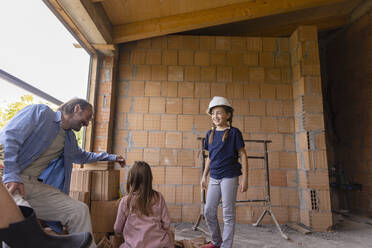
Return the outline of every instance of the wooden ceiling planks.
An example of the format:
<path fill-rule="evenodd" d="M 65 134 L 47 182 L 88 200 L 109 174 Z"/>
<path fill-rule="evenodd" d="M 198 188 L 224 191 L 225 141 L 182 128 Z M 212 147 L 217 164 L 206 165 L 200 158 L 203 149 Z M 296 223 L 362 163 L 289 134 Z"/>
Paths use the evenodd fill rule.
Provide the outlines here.
<path fill-rule="evenodd" d="M 316 25 L 320 31 L 338 28 L 346 25 L 349 21 L 349 18 L 351 11 L 357 7 L 361 0 L 345 0 L 345 1 L 331 5 L 313 8 L 292 12 L 272 16 L 268 16 L 251 20 L 232 23 L 201 29 L 182 32 L 182 34 L 199 35 L 218 35 L 241 36 L 289 36 L 295 30 L 298 25 Z"/>
<path fill-rule="evenodd" d="M 115 44 L 169 34 L 179 33 L 197 35 L 260 36 L 289 36 L 298 25 L 317 25 L 319 30 L 333 29 L 347 25 L 351 21 L 370 9 L 372 0 L 206 0 L 202 1 L 198 0 L 80 0 L 75 3 L 81 5 L 78 9 L 84 9 L 92 23 L 88 23 L 85 19 L 68 16 L 57 3 L 75 13 L 71 9 L 73 5 L 66 5 L 65 0 L 45 0 L 67 24 L 71 22 L 70 27 L 91 52 L 94 48 L 91 44 Z M 92 32 L 100 33 L 101 37 L 92 36 Z M 93 24 L 95 32 L 91 30 Z"/>
<path fill-rule="evenodd" d="M 255 0 L 103 0 L 102 4 L 113 25 L 118 25 L 132 23 L 151 19 L 182 14 L 186 13 L 215 8 L 246 2 L 255 2 Z"/>
<path fill-rule="evenodd" d="M 344 0 L 263 0 L 249 1 L 217 8 L 170 16 L 163 17 L 132 23 L 113 26 L 113 43 L 120 43 L 174 33 L 198 29 L 246 20 L 250 20 L 262 17 L 306 9 L 325 6 L 346 1 Z"/>

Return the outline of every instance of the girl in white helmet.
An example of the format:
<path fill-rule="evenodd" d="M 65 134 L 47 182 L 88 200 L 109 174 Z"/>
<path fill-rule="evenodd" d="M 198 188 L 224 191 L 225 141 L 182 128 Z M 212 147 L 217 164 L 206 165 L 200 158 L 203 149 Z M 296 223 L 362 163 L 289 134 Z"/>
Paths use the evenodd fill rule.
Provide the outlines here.
<path fill-rule="evenodd" d="M 227 98 L 216 96 L 210 102 L 207 112 L 211 116 L 212 122 L 212 130 L 208 131 L 205 141 L 204 147 L 209 153 L 206 163 L 201 182 L 201 188 L 208 189 L 205 210 L 205 216 L 208 227 L 212 237 L 212 242 L 202 247 L 205 248 L 213 248 L 217 247 L 232 248 L 235 225 L 235 204 L 238 186 L 238 177 L 243 174 L 239 189 L 242 193 L 248 189 L 247 168 L 247 156 L 244 147 L 244 142 L 240 130 L 231 126 L 233 115 L 233 109 Z M 217 209 L 222 196 L 222 201 L 224 228 L 222 237 L 217 217 Z M 207 188 L 207 176 L 210 171 L 210 180 Z M 237 160 L 240 156 L 242 164 Z"/>

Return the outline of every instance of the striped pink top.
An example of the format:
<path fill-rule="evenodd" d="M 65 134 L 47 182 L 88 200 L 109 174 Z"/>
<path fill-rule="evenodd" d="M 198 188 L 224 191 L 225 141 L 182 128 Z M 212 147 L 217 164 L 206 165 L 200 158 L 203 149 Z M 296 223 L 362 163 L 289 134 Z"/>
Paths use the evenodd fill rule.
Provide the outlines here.
<path fill-rule="evenodd" d="M 114 228 L 115 233 L 123 235 L 124 242 L 119 248 L 166 248 L 175 247 L 170 237 L 170 221 L 166 204 L 162 195 L 158 192 L 160 197 L 157 203 L 152 206 L 153 215 L 149 216 L 142 215 L 141 218 L 131 211 L 126 219 L 125 213 L 127 206 L 127 196 L 123 197 L 120 203 Z"/>

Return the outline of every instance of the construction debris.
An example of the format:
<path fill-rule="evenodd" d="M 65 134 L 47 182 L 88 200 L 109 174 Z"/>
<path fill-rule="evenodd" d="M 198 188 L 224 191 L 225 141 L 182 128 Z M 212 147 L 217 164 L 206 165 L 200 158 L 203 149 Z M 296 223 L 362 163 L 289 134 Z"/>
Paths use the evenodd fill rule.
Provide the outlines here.
<path fill-rule="evenodd" d="M 296 223 L 290 223 L 287 225 L 291 228 L 304 234 L 310 234 L 311 232 L 311 231 L 303 227 Z"/>
<path fill-rule="evenodd" d="M 181 240 L 176 240 L 175 243 L 175 247 L 178 248 L 198 248 L 205 244 L 207 244 L 206 238 L 204 237 L 199 237 L 189 240 L 185 239 Z"/>
<path fill-rule="evenodd" d="M 97 244 L 97 248 L 114 248 L 112 243 L 108 239 L 105 235 Z"/>

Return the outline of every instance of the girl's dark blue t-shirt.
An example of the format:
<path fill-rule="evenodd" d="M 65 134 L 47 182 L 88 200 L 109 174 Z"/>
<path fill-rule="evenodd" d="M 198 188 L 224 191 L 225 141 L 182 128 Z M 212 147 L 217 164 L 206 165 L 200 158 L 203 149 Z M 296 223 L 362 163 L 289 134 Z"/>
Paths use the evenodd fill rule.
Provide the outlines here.
<path fill-rule="evenodd" d="M 222 139 L 225 131 L 215 131 L 213 140 L 212 144 L 209 144 L 209 137 L 212 130 L 208 131 L 205 141 L 204 145 L 204 149 L 208 150 L 209 154 L 210 162 L 210 177 L 215 179 L 230 178 L 239 176 L 242 174 L 241 169 L 241 165 L 238 161 L 238 153 L 239 149 L 245 146 L 242 135 L 239 129 L 231 127 L 228 137 L 223 142 Z"/>

